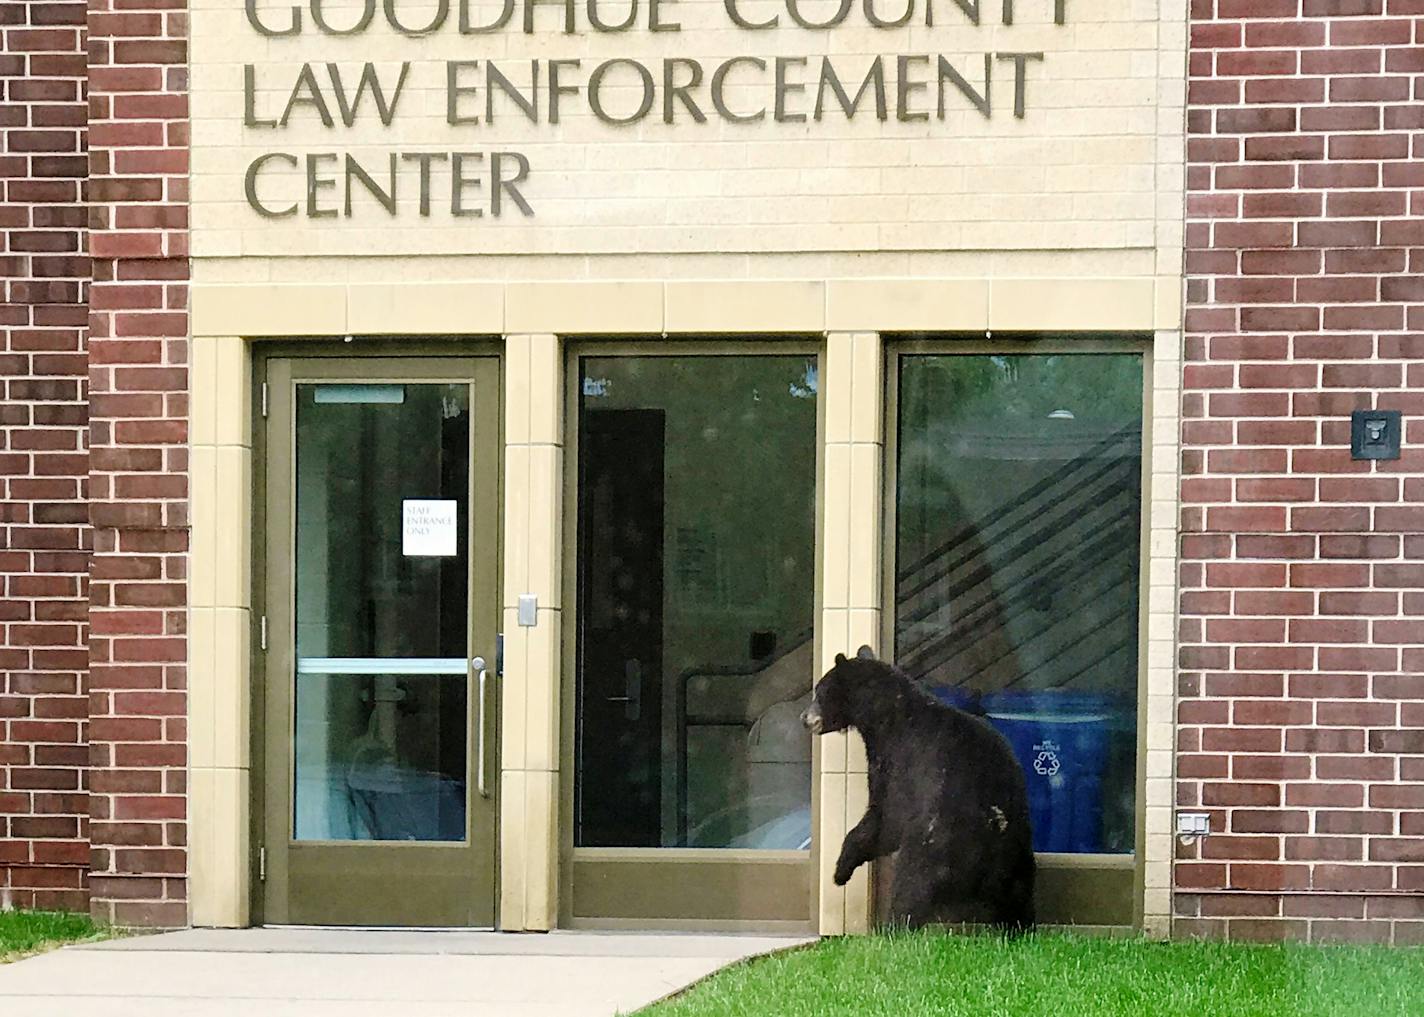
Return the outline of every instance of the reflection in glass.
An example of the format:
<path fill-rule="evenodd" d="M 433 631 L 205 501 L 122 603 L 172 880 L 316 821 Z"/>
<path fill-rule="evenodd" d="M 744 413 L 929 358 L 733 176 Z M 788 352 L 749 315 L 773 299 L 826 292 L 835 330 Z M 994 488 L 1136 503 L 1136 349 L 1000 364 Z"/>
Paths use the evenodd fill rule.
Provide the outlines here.
<path fill-rule="evenodd" d="M 895 655 L 898 664 L 943 700 L 984 714 L 1009 738 L 1027 774 L 1036 850 L 1081 853 L 1131 853 L 1134 843 L 1142 460 L 1142 359 L 1136 354 L 906 356 L 900 359 L 896 529 Z"/>
<path fill-rule="evenodd" d="M 463 772 L 450 772 L 441 759 L 442 720 L 448 715 L 464 719 L 467 681 L 462 665 L 458 676 L 340 674 L 298 675 L 296 697 L 299 731 L 304 737 L 297 754 L 297 839 L 460 841 L 464 839 L 465 783 Z M 450 763 L 463 767 L 463 747 L 458 755 L 446 748 Z M 344 728 L 341 737 L 332 739 L 332 732 Z M 425 732 L 435 732 L 434 740 L 425 740 Z M 312 737 L 322 727 L 325 739 Z"/>
<path fill-rule="evenodd" d="M 807 848 L 810 836 L 810 737 L 798 721 L 811 687 L 816 455 L 815 360 L 804 356 L 732 357 L 590 357 L 581 361 L 579 439 L 578 657 L 576 726 L 575 841 L 577 846 Z"/>
<path fill-rule="evenodd" d="M 465 837 L 467 702 L 469 393 L 465 384 L 327 385 L 297 385 L 296 516 L 295 839 L 462 841 Z"/>

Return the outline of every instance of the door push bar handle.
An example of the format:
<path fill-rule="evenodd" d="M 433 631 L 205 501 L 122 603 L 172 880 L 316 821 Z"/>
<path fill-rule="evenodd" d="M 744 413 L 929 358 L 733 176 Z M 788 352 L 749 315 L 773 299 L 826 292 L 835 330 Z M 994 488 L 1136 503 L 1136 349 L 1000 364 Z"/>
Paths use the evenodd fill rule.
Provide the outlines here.
<path fill-rule="evenodd" d="M 478 675 L 478 688 L 477 692 L 478 708 L 476 721 L 477 737 L 476 743 L 477 765 L 477 788 L 481 797 L 489 799 L 490 793 L 487 783 L 486 752 L 486 720 L 485 715 L 488 672 L 484 658 L 477 656 L 471 660 L 471 669 Z"/>

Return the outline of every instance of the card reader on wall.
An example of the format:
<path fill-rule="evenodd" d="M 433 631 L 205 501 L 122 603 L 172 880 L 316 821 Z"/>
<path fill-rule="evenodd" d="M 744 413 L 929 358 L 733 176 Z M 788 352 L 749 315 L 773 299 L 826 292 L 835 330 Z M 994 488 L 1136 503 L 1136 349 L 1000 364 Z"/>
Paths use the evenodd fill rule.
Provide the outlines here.
<path fill-rule="evenodd" d="M 1396 460 L 1401 458 L 1402 436 L 1402 412 L 1398 410 L 1357 410 L 1352 413 L 1352 458 L 1356 460 Z"/>
<path fill-rule="evenodd" d="M 518 597 L 517 621 L 520 626 L 527 627 L 537 626 L 537 595 L 531 594 L 523 594 Z"/>

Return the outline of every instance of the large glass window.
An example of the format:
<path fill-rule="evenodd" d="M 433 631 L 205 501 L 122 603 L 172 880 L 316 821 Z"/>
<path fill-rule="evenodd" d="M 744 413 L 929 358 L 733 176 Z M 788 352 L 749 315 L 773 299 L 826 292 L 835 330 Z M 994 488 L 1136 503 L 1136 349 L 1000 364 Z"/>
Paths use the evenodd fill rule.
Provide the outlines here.
<path fill-rule="evenodd" d="M 1010 739 L 1026 772 L 1037 851 L 1122 854 L 1134 850 L 1136 769 L 1142 465 L 1143 362 L 1140 354 L 1014 354 L 999 355 L 907 355 L 899 358 L 896 509 L 895 656 L 900 666 L 947 702 L 984 715 Z"/>
<path fill-rule="evenodd" d="M 578 455 L 578 628 L 575 724 L 575 845 L 586 846 L 806 849 L 810 839 L 811 738 L 798 721 L 811 689 L 816 467 L 816 362 L 813 356 L 678 356 L 585 357 L 580 363 Z"/>
<path fill-rule="evenodd" d="M 469 387 L 462 384 L 301 384 L 296 392 L 296 646 L 294 758 L 294 831 L 296 840 L 461 841 L 466 838 L 468 565 Z"/>

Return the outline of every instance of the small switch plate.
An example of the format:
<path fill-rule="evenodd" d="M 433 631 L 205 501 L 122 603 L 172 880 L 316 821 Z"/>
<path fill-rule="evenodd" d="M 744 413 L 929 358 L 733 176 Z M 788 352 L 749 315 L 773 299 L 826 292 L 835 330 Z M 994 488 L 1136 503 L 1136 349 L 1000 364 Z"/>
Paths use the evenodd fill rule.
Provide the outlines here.
<path fill-rule="evenodd" d="M 1397 410 L 1357 410 L 1352 413 L 1352 457 L 1356 460 L 1395 460 L 1401 458 L 1402 436 L 1402 413 Z"/>
<path fill-rule="evenodd" d="M 533 627 L 537 625 L 537 595 L 528 594 L 518 596 L 518 609 L 517 616 L 518 624 L 523 627 Z"/>
<path fill-rule="evenodd" d="M 1177 834 L 1182 837 L 1203 837 L 1210 834 L 1210 814 L 1206 813 L 1186 812 L 1178 812 L 1177 817 Z"/>

